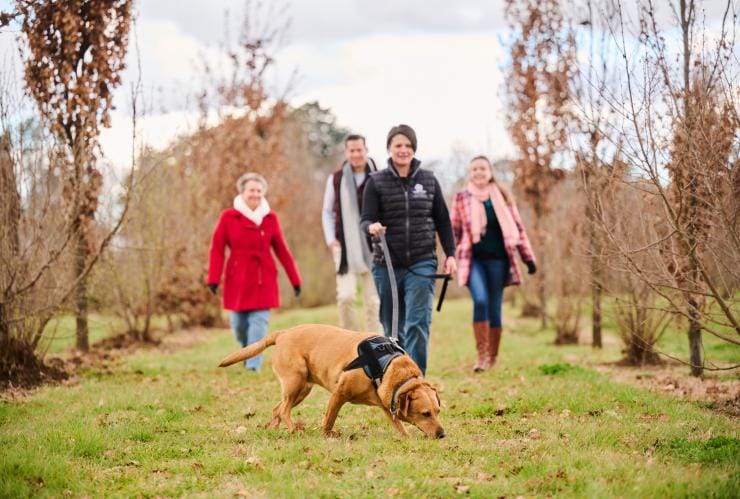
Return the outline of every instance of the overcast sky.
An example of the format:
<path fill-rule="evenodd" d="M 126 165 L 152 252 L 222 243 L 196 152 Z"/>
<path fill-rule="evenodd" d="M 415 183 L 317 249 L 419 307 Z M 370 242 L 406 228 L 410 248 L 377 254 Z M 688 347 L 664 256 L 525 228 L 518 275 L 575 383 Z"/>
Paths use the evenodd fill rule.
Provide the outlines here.
<path fill-rule="evenodd" d="M 294 73 L 298 73 L 287 97 L 296 106 L 315 99 L 333 111 L 340 125 L 367 136 L 371 154 L 382 160 L 385 156 L 385 135 L 391 126 L 403 122 L 415 127 L 419 140 L 417 155 L 422 160 L 445 159 L 455 147 L 473 154 L 485 153 L 497 159 L 513 154 L 503 123 L 501 66 L 505 56 L 499 40 L 508 38 L 501 0 L 408 0 L 401 2 L 386 0 L 294 0 L 287 2 L 266 1 L 262 13 L 271 15 L 276 25 L 290 23 L 277 57 L 276 71 L 270 75 L 270 85 L 276 91 L 284 89 Z M 202 76 L 199 63 L 204 57 L 214 62 L 223 56 L 218 47 L 225 38 L 225 11 L 231 12 L 233 33 L 244 12 L 244 0 L 138 0 L 136 31 L 148 114 L 139 122 L 141 135 L 155 147 L 164 147 L 176 134 L 188 131 L 195 121 L 193 95 L 201 88 Z M 103 132 L 101 141 L 107 157 L 121 166 L 131 162 L 130 84 L 138 73 L 133 44 L 123 85 L 117 92 L 112 128 Z M 9 46 L 7 33 L 0 37 L 0 53 Z M 707 2 L 710 9 L 719 2 Z"/>
<path fill-rule="evenodd" d="M 341 125 L 367 136 L 371 154 L 382 160 L 385 156 L 385 135 L 392 124 L 408 123 L 418 131 L 420 159 L 444 159 L 454 147 L 501 156 L 509 155 L 511 147 L 503 128 L 499 93 L 501 89 L 500 65 L 502 56 L 499 41 L 503 27 L 501 1 L 476 0 L 417 0 L 404 2 L 344 0 L 294 0 L 282 9 L 268 6 L 262 10 L 263 18 L 270 14 L 276 25 L 290 22 L 277 56 L 276 70 L 269 78 L 272 89 L 280 92 L 293 80 L 288 96 L 294 106 L 314 100 L 331 109 Z M 218 48 L 225 38 L 225 11 L 230 11 L 232 35 L 245 10 L 242 0 L 212 0 L 206 4 L 201 0 L 146 0 L 138 3 L 137 32 L 143 79 L 149 99 L 155 103 L 141 124 L 146 140 L 161 148 L 174 134 L 185 131 L 193 124 L 192 99 L 202 81 L 198 62 L 204 57 L 215 61 L 221 56 Z M 102 142 L 108 156 L 118 163 L 130 157 L 129 91 L 125 86 L 118 91 L 118 109 L 113 118 L 113 128 L 103 133 Z M 126 74 L 128 82 L 136 75 L 133 59 Z"/>

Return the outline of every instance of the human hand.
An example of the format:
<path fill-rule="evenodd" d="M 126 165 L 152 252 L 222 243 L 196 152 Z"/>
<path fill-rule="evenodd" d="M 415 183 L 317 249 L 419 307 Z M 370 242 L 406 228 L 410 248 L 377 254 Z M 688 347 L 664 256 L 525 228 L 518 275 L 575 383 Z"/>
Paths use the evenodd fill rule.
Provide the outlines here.
<path fill-rule="evenodd" d="M 208 287 L 213 295 L 215 295 L 217 294 L 218 284 L 208 284 Z"/>
<path fill-rule="evenodd" d="M 380 232 L 380 230 L 385 231 L 386 227 L 384 226 L 379 222 L 376 222 L 368 226 L 368 232 L 373 236 L 377 236 Z"/>
<path fill-rule="evenodd" d="M 300 296 L 301 290 L 301 286 L 299 285 L 295 285 L 294 287 L 293 285 L 294 294 L 296 298 Z"/>
<path fill-rule="evenodd" d="M 444 269 L 446 274 L 450 275 L 454 274 L 457 270 L 457 266 L 455 258 L 452 256 L 446 258 L 444 265 Z"/>
<path fill-rule="evenodd" d="M 528 269 L 528 274 L 530 274 L 531 275 L 536 273 L 537 269 L 536 264 L 532 261 L 531 261 L 524 262 Z"/>

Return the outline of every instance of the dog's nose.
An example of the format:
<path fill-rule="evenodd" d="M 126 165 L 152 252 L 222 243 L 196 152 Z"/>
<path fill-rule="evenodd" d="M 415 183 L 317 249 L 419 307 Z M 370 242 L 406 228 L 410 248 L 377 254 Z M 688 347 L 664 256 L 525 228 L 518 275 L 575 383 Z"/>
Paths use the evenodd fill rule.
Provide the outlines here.
<path fill-rule="evenodd" d="M 445 438 L 446 435 L 444 430 L 442 429 L 440 429 L 436 432 L 436 436 L 438 439 Z"/>

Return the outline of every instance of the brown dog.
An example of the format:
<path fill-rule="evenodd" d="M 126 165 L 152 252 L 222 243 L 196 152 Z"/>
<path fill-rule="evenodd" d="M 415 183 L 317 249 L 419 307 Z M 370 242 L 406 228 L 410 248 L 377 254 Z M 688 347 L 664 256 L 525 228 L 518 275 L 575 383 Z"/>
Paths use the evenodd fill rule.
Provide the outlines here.
<path fill-rule="evenodd" d="M 343 371 L 344 367 L 357 357 L 358 343 L 376 334 L 354 332 L 327 325 L 302 325 L 283 331 L 271 333 L 261 340 L 228 356 L 221 361 L 220 367 L 224 367 L 260 354 L 269 346 L 276 345 L 276 350 L 272 360 L 273 368 L 280 380 L 282 389 L 281 401 L 274 407 L 268 427 L 277 428 L 282 420 L 291 431 L 297 428 L 290 415 L 292 408 L 298 405 L 310 392 L 314 384 L 318 384 L 328 390 L 331 394 L 322 425 L 322 432 L 327 436 L 338 435 L 332 429 L 342 405 L 347 402 L 380 407 L 400 434 L 408 435 L 401 421 L 411 423 L 431 438 L 442 438 L 446 435 L 439 420 L 440 402 L 436 389 L 422 377 L 422 373 L 414 361 L 406 354 L 397 357 L 390 362 L 377 389 L 362 369 Z"/>

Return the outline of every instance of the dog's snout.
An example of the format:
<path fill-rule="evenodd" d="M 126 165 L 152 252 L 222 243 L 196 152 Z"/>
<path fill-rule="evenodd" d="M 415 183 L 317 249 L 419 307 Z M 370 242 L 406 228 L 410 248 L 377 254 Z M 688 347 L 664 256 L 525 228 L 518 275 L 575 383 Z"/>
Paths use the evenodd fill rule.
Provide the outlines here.
<path fill-rule="evenodd" d="M 445 438 L 446 435 L 444 429 L 439 429 L 436 433 L 436 437 L 439 439 Z"/>

